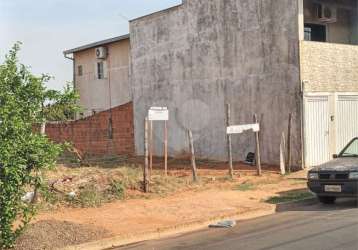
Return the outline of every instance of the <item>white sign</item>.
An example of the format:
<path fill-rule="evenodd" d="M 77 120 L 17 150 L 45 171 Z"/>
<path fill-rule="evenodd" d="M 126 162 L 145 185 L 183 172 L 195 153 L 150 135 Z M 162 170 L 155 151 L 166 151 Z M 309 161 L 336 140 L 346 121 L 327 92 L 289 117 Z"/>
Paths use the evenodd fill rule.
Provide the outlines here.
<path fill-rule="evenodd" d="M 231 126 L 227 127 L 227 134 L 240 134 L 246 131 L 251 130 L 254 132 L 258 132 L 260 131 L 260 127 L 258 123 L 257 124 L 253 124 L 239 125 Z"/>
<path fill-rule="evenodd" d="M 149 111 L 148 112 L 148 120 L 151 121 L 168 121 L 169 119 L 169 111 L 167 107 L 151 107 Z"/>

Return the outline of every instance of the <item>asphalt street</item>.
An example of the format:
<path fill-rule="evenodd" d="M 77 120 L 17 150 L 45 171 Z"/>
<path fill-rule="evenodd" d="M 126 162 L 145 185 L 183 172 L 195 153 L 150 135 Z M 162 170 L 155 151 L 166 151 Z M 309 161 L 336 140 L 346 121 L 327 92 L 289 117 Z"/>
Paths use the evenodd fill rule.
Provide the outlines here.
<path fill-rule="evenodd" d="M 354 200 L 340 200 L 334 205 L 324 205 L 318 204 L 293 207 L 289 211 L 277 212 L 276 214 L 246 221 L 238 221 L 236 227 L 231 229 L 208 229 L 164 239 L 151 241 L 142 242 L 115 249 L 117 250 L 163 250 L 170 249 L 177 250 L 181 249 L 196 250 L 204 249 L 209 250 L 266 250 L 270 249 L 285 250 L 300 250 L 304 249 L 311 250 L 358 250 L 358 213 L 357 202 Z"/>

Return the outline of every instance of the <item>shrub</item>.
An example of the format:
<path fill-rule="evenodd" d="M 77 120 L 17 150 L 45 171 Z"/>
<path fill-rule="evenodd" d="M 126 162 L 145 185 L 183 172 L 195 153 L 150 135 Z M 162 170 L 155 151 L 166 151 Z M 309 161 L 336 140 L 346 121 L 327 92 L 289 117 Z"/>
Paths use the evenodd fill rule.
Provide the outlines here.
<path fill-rule="evenodd" d="M 42 176 L 43 171 L 53 167 L 58 156 L 61 150 L 61 146 L 50 142 L 45 135 L 35 132 L 34 125 L 39 124 L 44 124 L 46 121 L 46 115 L 51 107 L 47 102 L 59 98 L 65 102 L 58 92 L 48 92 L 45 87 L 45 83 L 51 78 L 47 75 L 43 75 L 39 77 L 33 75 L 25 66 L 18 63 L 17 54 L 19 50 L 19 43 L 16 43 L 5 58 L 5 62 L 0 65 L 0 248 L 8 248 L 13 246 L 16 239 L 24 229 L 31 219 L 35 212 L 35 208 L 34 203 L 43 181 Z M 34 197 L 31 202 L 26 203 L 21 199 L 29 189 L 34 190 Z"/>

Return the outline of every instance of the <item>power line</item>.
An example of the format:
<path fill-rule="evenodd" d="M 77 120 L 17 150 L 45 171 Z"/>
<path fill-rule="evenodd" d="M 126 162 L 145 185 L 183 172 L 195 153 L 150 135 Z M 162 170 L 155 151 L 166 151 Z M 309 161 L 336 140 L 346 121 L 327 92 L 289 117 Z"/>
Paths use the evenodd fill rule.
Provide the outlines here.
<path fill-rule="evenodd" d="M 118 16 L 127 21 L 130 21 L 130 19 L 121 13 L 118 13 Z"/>

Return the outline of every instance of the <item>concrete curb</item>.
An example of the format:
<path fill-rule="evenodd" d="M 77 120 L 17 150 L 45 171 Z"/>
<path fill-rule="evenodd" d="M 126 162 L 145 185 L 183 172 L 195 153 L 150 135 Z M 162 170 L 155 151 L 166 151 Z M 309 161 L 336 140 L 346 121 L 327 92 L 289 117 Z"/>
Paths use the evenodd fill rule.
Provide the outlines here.
<path fill-rule="evenodd" d="M 200 230 L 208 228 L 209 224 L 215 223 L 219 220 L 247 220 L 274 214 L 278 212 L 291 209 L 298 206 L 305 205 L 311 205 L 317 202 L 317 198 L 310 198 L 303 200 L 283 203 L 271 206 L 270 208 L 265 209 L 261 209 L 251 210 L 246 212 L 234 213 L 216 217 L 208 220 L 198 221 L 165 228 L 155 231 L 137 234 L 123 235 L 92 242 L 67 247 L 59 250 L 98 250 L 109 249 L 114 247 L 118 247 L 139 242 L 158 239 L 172 236 L 176 235 Z"/>

